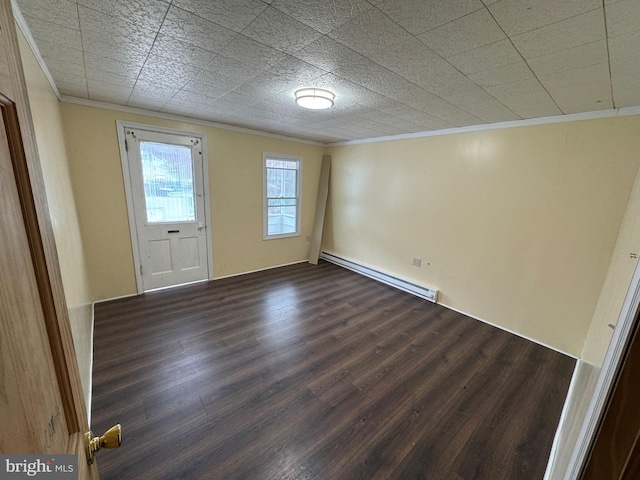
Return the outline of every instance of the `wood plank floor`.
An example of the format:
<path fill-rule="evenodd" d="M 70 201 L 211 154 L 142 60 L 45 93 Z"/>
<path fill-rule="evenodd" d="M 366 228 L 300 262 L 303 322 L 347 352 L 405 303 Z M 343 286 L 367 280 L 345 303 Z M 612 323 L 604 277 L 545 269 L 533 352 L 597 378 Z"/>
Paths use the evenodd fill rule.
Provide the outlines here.
<path fill-rule="evenodd" d="M 93 431 L 99 434 L 115 423 L 123 424 L 123 446 L 118 450 L 100 452 L 98 460 L 102 479 L 349 480 L 358 479 L 529 480 L 542 479 L 575 361 L 561 354 L 334 265 L 322 261 L 318 266 L 300 264 L 96 305 L 93 387 Z"/>

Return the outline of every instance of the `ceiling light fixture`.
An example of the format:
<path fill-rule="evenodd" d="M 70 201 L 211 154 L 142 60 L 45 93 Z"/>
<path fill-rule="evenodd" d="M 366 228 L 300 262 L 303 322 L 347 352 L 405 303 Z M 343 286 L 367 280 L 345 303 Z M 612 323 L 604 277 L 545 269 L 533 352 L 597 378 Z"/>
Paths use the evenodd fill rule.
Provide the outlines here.
<path fill-rule="evenodd" d="M 304 88 L 296 91 L 295 94 L 296 102 L 299 106 L 310 109 L 324 109 L 332 107 L 334 104 L 335 94 L 327 90 L 316 88 Z"/>

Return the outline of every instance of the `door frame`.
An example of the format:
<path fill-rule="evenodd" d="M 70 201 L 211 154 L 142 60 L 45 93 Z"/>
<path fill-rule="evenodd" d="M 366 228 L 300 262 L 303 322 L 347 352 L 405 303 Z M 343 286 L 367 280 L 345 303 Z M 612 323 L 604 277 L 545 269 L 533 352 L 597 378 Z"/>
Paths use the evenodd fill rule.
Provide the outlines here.
<path fill-rule="evenodd" d="M 598 428 L 603 418 L 608 401 L 612 393 L 615 381 L 621 369 L 626 349 L 631 339 L 640 305 L 640 261 L 636 265 L 632 279 L 630 283 L 611 339 L 597 381 L 594 394 L 591 399 L 585 419 L 583 423 L 566 472 L 564 476 L 565 480 L 575 480 L 579 478 L 586 465 L 587 459 L 595 440 Z"/>
<path fill-rule="evenodd" d="M 125 141 L 127 128 L 152 132 L 193 137 L 200 139 L 202 149 L 204 212 L 206 224 L 205 233 L 205 239 L 207 251 L 207 280 L 213 280 L 213 271 L 212 228 L 212 218 L 211 214 L 209 180 L 207 143 L 205 134 L 127 121 L 117 120 L 117 131 L 123 175 L 132 249 L 137 290 L 138 295 L 144 293 L 143 279 L 140 271 L 141 259 L 133 201 L 133 187 L 131 182 L 128 155 Z"/>
<path fill-rule="evenodd" d="M 63 453 L 74 454 L 85 451 L 85 434 L 88 430 L 88 414 L 81 383 L 56 245 L 40 161 L 16 29 L 16 11 L 11 0 L 0 0 L 0 49 L 7 53 L 3 67 L 7 68 L 0 76 L 0 114 L 3 118 L 11 162 L 13 166 L 15 182 L 28 244 L 24 245 L 25 253 L 30 256 L 34 271 L 34 278 L 43 314 L 43 326 L 51 351 L 51 356 L 69 437 Z M 98 478 L 96 464 L 89 466 L 81 454 L 78 459 L 79 478 Z"/>

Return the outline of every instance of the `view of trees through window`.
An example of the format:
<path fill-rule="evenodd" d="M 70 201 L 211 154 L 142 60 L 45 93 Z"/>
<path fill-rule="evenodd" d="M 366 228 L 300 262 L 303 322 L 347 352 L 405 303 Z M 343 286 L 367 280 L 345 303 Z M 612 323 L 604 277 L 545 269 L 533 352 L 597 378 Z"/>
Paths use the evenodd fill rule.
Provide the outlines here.
<path fill-rule="evenodd" d="M 193 167 L 190 147 L 150 142 L 140 142 L 140 148 L 147 217 L 148 223 L 180 222 L 195 221 L 193 178 Z"/>

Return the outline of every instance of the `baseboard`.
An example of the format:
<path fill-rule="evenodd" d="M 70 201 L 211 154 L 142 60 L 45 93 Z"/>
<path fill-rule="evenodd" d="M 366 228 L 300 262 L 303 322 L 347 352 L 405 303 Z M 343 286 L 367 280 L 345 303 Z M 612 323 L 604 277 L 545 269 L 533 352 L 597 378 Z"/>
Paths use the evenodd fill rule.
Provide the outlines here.
<path fill-rule="evenodd" d="M 413 283 L 372 268 L 323 251 L 320 255 L 320 258 L 327 261 L 343 267 L 361 274 L 409 293 L 437 304 L 438 290 L 433 288 Z"/>
<path fill-rule="evenodd" d="M 212 281 L 239 276 L 260 272 L 282 267 L 303 263 L 307 263 L 309 261 L 306 259 L 297 261 L 266 267 L 249 271 L 242 272 L 221 276 L 214 277 Z"/>
<path fill-rule="evenodd" d="M 129 294 L 116 297 L 115 297 L 104 299 L 94 301 L 93 303 L 94 307 L 97 304 L 109 302 L 115 300 L 123 299 L 138 296 L 138 293 L 132 293 L 134 294 Z"/>

